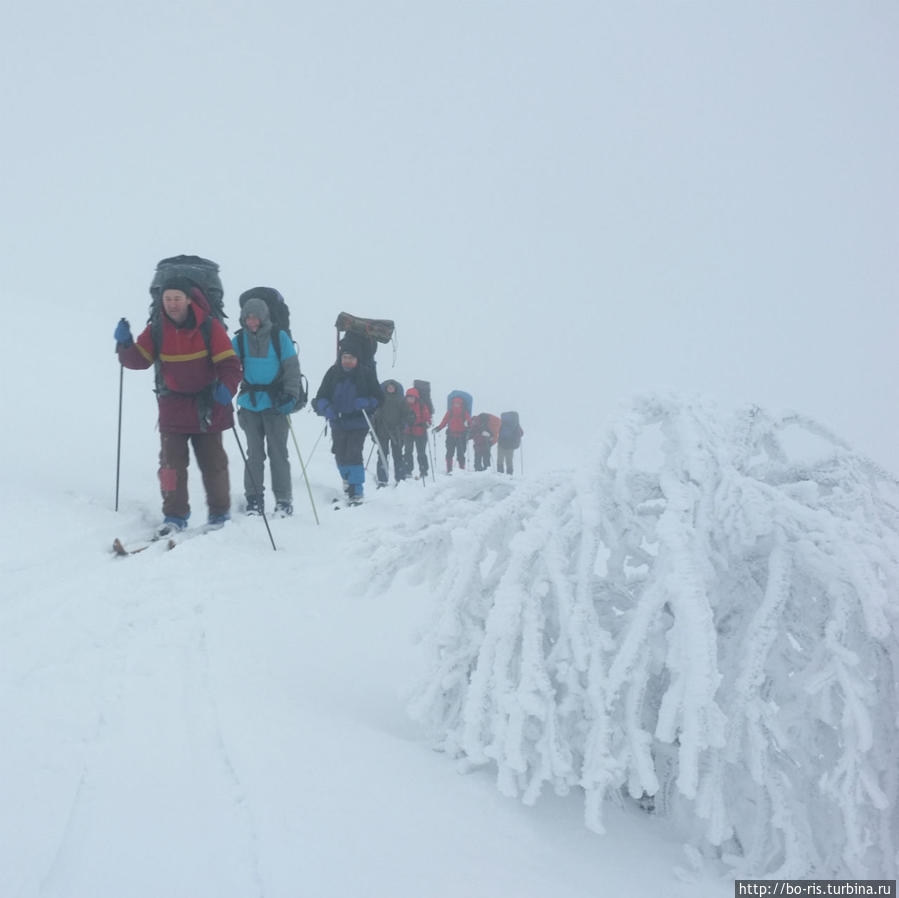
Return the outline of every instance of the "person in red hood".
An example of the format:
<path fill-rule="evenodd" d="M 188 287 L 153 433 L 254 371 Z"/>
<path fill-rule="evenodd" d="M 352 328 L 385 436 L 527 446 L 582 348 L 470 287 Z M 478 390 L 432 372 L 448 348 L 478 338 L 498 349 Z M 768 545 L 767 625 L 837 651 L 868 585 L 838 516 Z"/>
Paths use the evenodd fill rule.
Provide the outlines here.
<path fill-rule="evenodd" d="M 404 454 L 403 459 L 406 477 L 411 476 L 413 472 L 413 448 L 416 452 L 419 468 L 419 476 L 423 479 L 427 477 L 429 471 L 428 454 L 427 450 L 428 438 L 427 433 L 432 421 L 430 409 L 426 401 L 422 400 L 418 388 L 412 387 L 407 390 L 405 396 L 406 403 L 414 415 L 414 419 L 405 427 L 404 444 Z"/>
<path fill-rule="evenodd" d="M 186 278 L 175 278 L 161 286 L 161 328 L 150 323 L 134 341 L 127 319 L 121 319 L 114 333 L 118 357 L 123 366 L 130 369 L 145 369 L 159 363 L 158 418 L 161 445 L 159 475 L 162 494 L 164 520 L 156 535 L 164 536 L 187 527 L 190 510 L 187 482 L 190 443 L 201 471 L 208 505 L 208 526 L 221 527 L 230 517 L 230 488 L 227 455 L 223 447 L 222 432 L 233 427 L 232 398 L 241 382 L 241 365 L 223 324 L 212 316 L 207 299 L 197 284 Z M 153 336 L 161 331 L 161 344 L 157 347 Z"/>
<path fill-rule="evenodd" d="M 446 472 L 451 474 L 453 467 L 453 455 L 455 454 L 458 462 L 459 468 L 465 470 L 465 453 L 468 436 L 468 430 L 471 425 L 471 418 L 461 397 L 457 396 L 452 399 L 450 407 L 444 416 L 441 423 L 434 429 L 438 432 L 447 427 L 446 444 Z"/>

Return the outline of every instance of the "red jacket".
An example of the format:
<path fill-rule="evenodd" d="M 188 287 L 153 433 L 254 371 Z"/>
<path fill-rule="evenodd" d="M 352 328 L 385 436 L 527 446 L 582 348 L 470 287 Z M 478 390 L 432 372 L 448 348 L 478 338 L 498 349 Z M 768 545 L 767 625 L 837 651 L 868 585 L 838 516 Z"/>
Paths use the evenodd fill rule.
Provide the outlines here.
<path fill-rule="evenodd" d="M 217 381 L 225 385 L 232 394 L 236 394 L 242 375 L 241 365 L 222 323 L 210 315 L 205 298 L 195 290 L 187 322 L 179 327 L 162 312 L 162 341 L 160 349 L 161 374 L 165 389 L 158 397 L 160 432 L 176 433 L 221 432 L 234 426 L 232 405 L 222 405 L 212 400 L 210 387 Z M 149 324 L 130 347 L 119 346 L 118 355 L 122 366 L 132 369 L 144 369 L 153 365 L 156 357 L 151 328 Z M 208 349 L 200 326 L 208 317 L 211 324 Z M 209 423 L 204 427 L 200 417 L 206 417 Z"/>
<path fill-rule="evenodd" d="M 463 403 L 459 402 L 458 406 L 455 402 L 452 407 L 447 411 L 437 428 L 438 432 L 448 425 L 448 432 L 456 436 L 466 433 L 471 424 L 471 419 Z"/>
<path fill-rule="evenodd" d="M 407 426 L 405 432 L 415 436 L 420 436 L 424 435 L 431 423 L 431 413 L 427 404 L 420 399 L 419 391 L 413 387 L 406 390 L 406 399 L 407 405 L 411 408 L 415 415 L 415 421 Z M 414 402 L 409 402 L 410 398 L 414 399 Z"/>

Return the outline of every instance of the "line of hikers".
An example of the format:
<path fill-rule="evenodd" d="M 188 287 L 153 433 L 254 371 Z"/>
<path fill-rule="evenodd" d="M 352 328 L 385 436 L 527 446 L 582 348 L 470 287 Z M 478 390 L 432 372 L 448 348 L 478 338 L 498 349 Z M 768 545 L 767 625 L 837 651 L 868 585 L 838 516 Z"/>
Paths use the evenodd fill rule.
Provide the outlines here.
<path fill-rule="evenodd" d="M 230 480 L 222 433 L 234 428 L 233 399 L 237 397 L 237 420 L 248 439 L 243 479 L 247 514 L 264 514 L 264 463 L 268 457 L 277 517 L 293 513 L 292 486 L 287 440 L 292 431 L 288 415 L 306 406 L 307 390 L 289 325 L 289 311 L 279 291 L 269 287 L 255 287 L 240 295 L 240 329 L 230 339 L 223 323 L 222 293 L 217 264 L 193 255 L 161 260 L 150 289 L 152 299 L 148 324 L 135 339 L 125 317 L 115 327 L 116 352 L 123 369 L 155 368 L 160 439 L 159 468 L 163 521 L 155 535 L 164 536 L 187 528 L 190 511 L 187 478 L 190 445 L 200 469 L 208 505 L 207 529 L 221 528 L 230 517 Z M 337 360 L 326 372 L 311 407 L 329 423 L 334 457 L 350 505 L 362 502 L 365 474 L 362 453 L 367 432 L 378 442 L 378 486 L 387 485 L 387 455 L 392 456 L 396 481 L 413 475 L 415 454 L 421 478 L 429 474 L 428 436 L 433 414 L 428 382 L 419 381 L 405 393 L 397 380 L 378 382 L 374 361 L 374 341 L 369 335 L 348 331 L 339 343 Z M 475 471 L 490 466 L 490 447 L 497 445 L 497 471 L 512 473 L 512 455 L 523 434 L 516 419 L 505 435 L 500 420 L 490 414 L 471 417 L 471 397 L 464 393 L 451 398 L 446 415 L 434 431 L 447 430 L 447 473 L 452 471 L 454 455 L 464 469 L 467 439 L 475 443 Z"/>
<path fill-rule="evenodd" d="M 425 381 L 418 381 L 404 393 L 401 385 L 396 379 L 382 382 L 383 401 L 373 418 L 373 432 L 380 450 L 378 454 L 377 477 L 379 487 L 387 485 L 388 475 L 385 462 L 392 456 L 395 481 L 399 482 L 414 474 L 414 460 L 418 462 L 419 477 L 425 478 L 429 472 L 428 449 L 428 432 L 446 431 L 446 472 L 451 473 L 455 462 L 461 470 L 465 468 L 467 443 L 471 439 L 474 449 L 474 471 L 483 471 L 490 468 L 492 446 L 497 445 L 497 472 L 513 474 L 513 457 L 524 433 L 519 424 L 517 413 L 505 413 L 502 418 L 486 413 L 471 416 L 471 395 L 455 390 L 449 395 L 447 411 L 438 425 L 432 426 L 433 406 L 430 399 L 430 385 Z"/>

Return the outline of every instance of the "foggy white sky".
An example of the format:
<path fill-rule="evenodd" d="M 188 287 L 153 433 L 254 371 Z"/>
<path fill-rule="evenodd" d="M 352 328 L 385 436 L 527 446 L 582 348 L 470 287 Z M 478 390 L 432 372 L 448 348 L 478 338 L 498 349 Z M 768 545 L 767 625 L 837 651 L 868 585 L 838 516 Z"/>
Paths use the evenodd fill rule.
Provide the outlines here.
<path fill-rule="evenodd" d="M 398 358 L 379 353 L 380 376 L 431 378 L 438 396 L 458 387 L 474 393 L 476 412 L 519 408 L 532 452 L 563 461 L 562 438 L 591 436 L 620 401 L 636 391 L 666 387 L 809 413 L 896 472 L 897 243 L 899 239 L 899 6 L 892 2 L 601 3 L 471 2 L 162 2 L 65 4 L 55 2 L 6 10 L 0 41 L 2 304 L 48 302 L 77 307 L 97 341 L 80 352 L 107 355 L 112 390 L 117 379 L 110 334 L 120 314 L 142 323 L 155 262 L 166 254 L 199 253 L 219 261 L 232 318 L 239 292 L 259 282 L 278 287 L 290 301 L 305 369 L 314 390 L 332 356 L 334 319 L 340 310 L 398 321 Z M 61 353 L 50 360 L 66 377 L 76 359 Z"/>

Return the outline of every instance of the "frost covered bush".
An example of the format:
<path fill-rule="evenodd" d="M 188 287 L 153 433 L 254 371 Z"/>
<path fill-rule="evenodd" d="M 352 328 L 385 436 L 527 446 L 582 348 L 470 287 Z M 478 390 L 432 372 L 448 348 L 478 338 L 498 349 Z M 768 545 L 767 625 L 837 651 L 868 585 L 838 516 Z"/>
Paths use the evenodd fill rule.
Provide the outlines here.
<path fill-rule="evenodd" d="M 373 560 L 383 586 L 411 557 L 419 560 L 436 593 L 435 619 L 425 638 L 429 670 L 414 695 L 412 709 L 444 750 L 475 765 L 494 764 L 502 792 L 534 802 L 546 784 L 560 794 L 578 786 L 585 793 L 587 826 L 602 832 L 604 802 L 628 796 L 675 820 L 691 844 L 732 864 L 736 875 L 802 878 L 894 876 L 899 865 L 899 483 L 810 420 L 747 408 L 726 419 L 698 399 L 641 397 L 614 423 L 591 469 L 518 482 L 488 475 L 459 477 L 439 491 L 407 529 L 381 544 Z"/>

